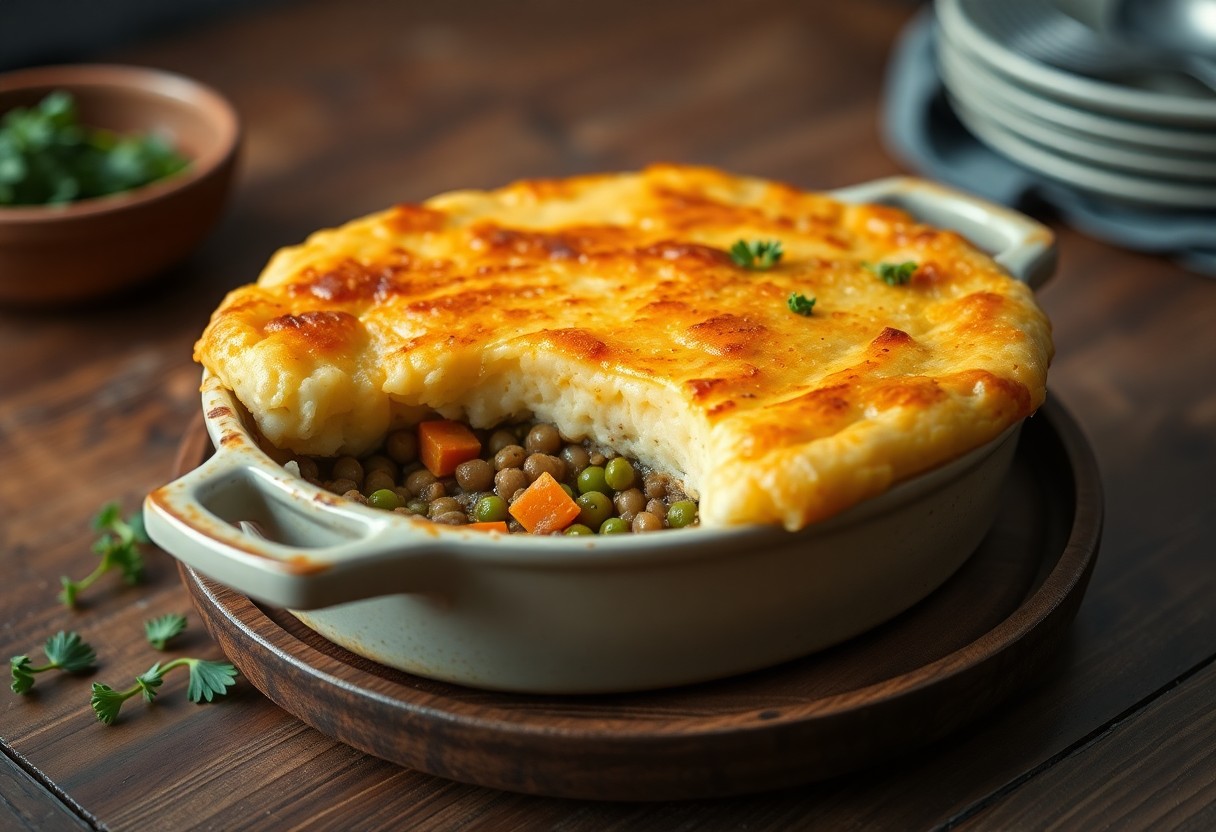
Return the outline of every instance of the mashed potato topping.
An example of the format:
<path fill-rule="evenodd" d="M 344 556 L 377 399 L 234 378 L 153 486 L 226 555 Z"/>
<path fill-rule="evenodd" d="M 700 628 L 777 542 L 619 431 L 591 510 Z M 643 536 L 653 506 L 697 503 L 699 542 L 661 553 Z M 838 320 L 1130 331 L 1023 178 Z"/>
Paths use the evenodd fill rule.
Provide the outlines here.
<path fill-rule="evenodd" d="M 1049 324 L 1026 287 L 955 233 L 925 226 L 893 207 L 848 205 L 782 184 L 703 168 L 659 165 L 641 172 L 519 182 L 492 192 L 460 191 L 374 214 L 277 252 L 257 282 L 228 294 L 196 346 L 196 357 L 242 400 L 270 442 L 304 455 L 360 454 L 395 429 L 434 413 L 484 427 L 531 416 L 554 424 L 569 438 L 587 437 L 677 476 L 699 497 L 703 526 L 777 522 L 795 530 L 886 490 L 891 484 L 985 443 L 1041 405 L 1052 348 Z M 784 255 L 771 269 L 744 269 L 729 253 L 737 241 L 780 241 Z M 910 280 L 892 285 L 876 276 L 881 264 L 915 263 Z M 793 313 L 787 302 L 793 293 L 816 299 L 811 315 Z"/>

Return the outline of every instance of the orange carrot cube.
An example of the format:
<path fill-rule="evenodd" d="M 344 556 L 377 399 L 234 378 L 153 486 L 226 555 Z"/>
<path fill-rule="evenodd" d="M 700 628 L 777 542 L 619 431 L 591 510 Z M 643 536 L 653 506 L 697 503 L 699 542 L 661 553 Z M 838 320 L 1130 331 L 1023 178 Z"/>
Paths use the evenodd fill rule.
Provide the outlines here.
<path fill-rule="evenodd" d="M 459 422 L 447 420 L 421 422 L 418 427 L 418 453 L 423 464 L 435 477 L 450 476 L 459 464 L 479 456 L 481 448 L 480 442 L 468 426 Z"/>
<path fill-rule="evenodd" d="M 528 532 L 535 534 L 546 534 L 566 528 L 579 516 L 580 510 L 578 505 L 549 473 L 545 472 L 538 477 L 509 508 L 511 515 L 522 524 Z"/>

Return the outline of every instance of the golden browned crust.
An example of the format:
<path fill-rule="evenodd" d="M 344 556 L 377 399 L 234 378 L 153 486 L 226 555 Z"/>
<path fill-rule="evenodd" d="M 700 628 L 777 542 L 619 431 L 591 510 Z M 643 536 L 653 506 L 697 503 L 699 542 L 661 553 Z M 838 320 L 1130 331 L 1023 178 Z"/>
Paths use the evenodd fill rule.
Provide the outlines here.
<path fill-rule="evenodd" d="M 1027 289 L 955 233 L 926 227 L 892 207 L 846 205 L 787 185 L 699 168 L 660 165 L 635 173 L 520 182 L 493 192 L 457 192 L 372 215 L 279 252 L 257 282 L 228 295 L 196 346 L 196 357 L 235 392 L 273 443 L 304 453 L 365 451 L 393 425 L 410 423 L 432 410 L 481 425 L 536 413 L 572 436 L 588 435 L 683 475 L 701 498 L 701 519 L 708 525 L 780 522 L 793 529 L 830 515 L 993 438 L 1041 404 L 1052 350 L 1049 325 Z M 777 267 L 759 272 L 738 267 L 727 251 L 736 240 L 780 240 L 786 253 Z M 911 261 L 919 265 L 907 286 L 886 286 L 864 264 Z M 795 291 L 817 299 L 812 316 L 792 314 L 786 300 Z"/>

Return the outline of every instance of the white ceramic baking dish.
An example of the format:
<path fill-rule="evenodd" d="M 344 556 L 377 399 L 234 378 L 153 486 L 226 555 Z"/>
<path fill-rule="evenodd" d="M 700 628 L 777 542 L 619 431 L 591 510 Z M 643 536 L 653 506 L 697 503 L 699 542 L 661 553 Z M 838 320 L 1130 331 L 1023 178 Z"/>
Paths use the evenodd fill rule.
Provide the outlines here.
<path fill-rule="evenodd" d="M 360 655 L 423 676 L 489 689 L 543 693 L 583 693 L 639 690 L 712 679 L 776 664 L 848 639 L 910 607 L 945 581 L 975 549 L 995 517 L 1000 489 L 1016 447 L 1017 425 L 990 443 L 830 519 L 795 533 L 768 527 L 672 530 L 640 536 L 552 537 L 488 534 L 381 511 L 342 500 L 289 474 L 258 447 L 241 405 L 213 377 L 204 375 L 202 404 L 215 453 L 203 466 L 150 494 L 144 506 L 147 529 L 154 541 L 189 566 L 250 596 L 291 609 L 308 627 Z M 1055 266 L 1052 233 L 1023 215 L 923 181 L 900 176 L 833 192 L 842 201 L 895 204 L 927 223 L 961 232 L 1019 278 L 1038 286 Z M 250 534 L 250 522 L 266 535 Z"/>

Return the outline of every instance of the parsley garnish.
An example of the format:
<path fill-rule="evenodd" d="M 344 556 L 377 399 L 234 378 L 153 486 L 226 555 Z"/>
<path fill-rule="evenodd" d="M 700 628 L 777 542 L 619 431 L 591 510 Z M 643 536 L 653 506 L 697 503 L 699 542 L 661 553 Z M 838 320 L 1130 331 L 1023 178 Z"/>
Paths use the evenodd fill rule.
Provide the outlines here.
<path fill-rule="evenodd" d="M 144 530 L 142 514 L 137 512 L 124 521 L 120 515 L 120 509 L 117 503 L 110 503 L 104 506 L 93 522 L 93 526 L 104 533 L 93 545 L 93 552 L 101 556 L 101 561 L 91 573 L 79 581 L 73 581 L 65 576 L 61 576 L 62 591 L 58 594 L 60 601 L 70 608 L 75 607 L 78 594 L 86 589 L 102 575 L 114 568 L 121 570 L 124 582 L 134 585 L 141 580 L 143 573 L 143 562 L 139 549 L 139 544 L 150 542 Z"/>
<path fill-rule="evenodd" d="M 179 614 L 171 613 L 145 622 L 144 627 L 146 638 L 151 645 L 158 650 L 165 650 L 168 642 L 185 630 L 187 623 L 186 616 Z"/>
<path fill-rule="evenodd" d="M 781 260 L 783 253 L 780 241 L 756 241 L 750 242 L 740 239 L 730 248 L 730 255 L 735 264 L 743 268 L 757 270 L 765 270 L 771 268 Z"/>
<path fill-rule="evenodd" d="M 804 316 L 811 316 L 813 312 L 813 308 L 816 302 L 816 298 L 810 298 L 800 293 L 795 292 L 790 295 L 787 301 L 787 305 L 790 310 L 796 314 Z"/>
<path fill-rule="evenodd" d="M 45 665 L 34 667 L 27 655 L 14 656 L 10 661 L 11 674 L 12 678 L 11 689 L 14 693 L 23 694 L 29 691 L 35 684 L 34 674 L 56 669 L 71 673 L 81 673 L 93 667 L 97 658 L 94 649 L 75 632 L 60 632 L 45 641 L 43 649 L 48 661 Z"/>
<path fill-rule="evenodd" d="M 58 90 L 47 96 L 35 107 L 18 107 L 5 113 L 0 124 L 0 205 L 25 205 L 58 204 L 130 190 L 176 173 L 188 165 L 188 161 L 159 136 L 127 136 L 79 124 L 75 102 L 70 94 Z"/>
<path fill-rule="evenodd" d="M 162 665 L 158 663 L 136 678 L 135 683 L 131 688 L 119 691 L 101 683 L 93 683 L 90 704 L 99 721 L 106 724 L 113 724 L 124 702 L 140 693 L 149 704 L 156 698 L 166 673 L 178 667 L 187 667 L 189 671 L 187 697 L 194 703 L 209 702 L 215 697 L 226 694 L 228 688 L 235 684 L 236 669 L 231 663 L 189 658 L 179 658 Z"/>
<path fill-rule="evenodd" d="M 879 263 L 875 265 L 863 263 L 864 267 L 878 277 L 885 283 L 892 286 L 908 284 L 918 267 L 916 261 L 907 261 L 898 264 L 890 263 Z"/>

